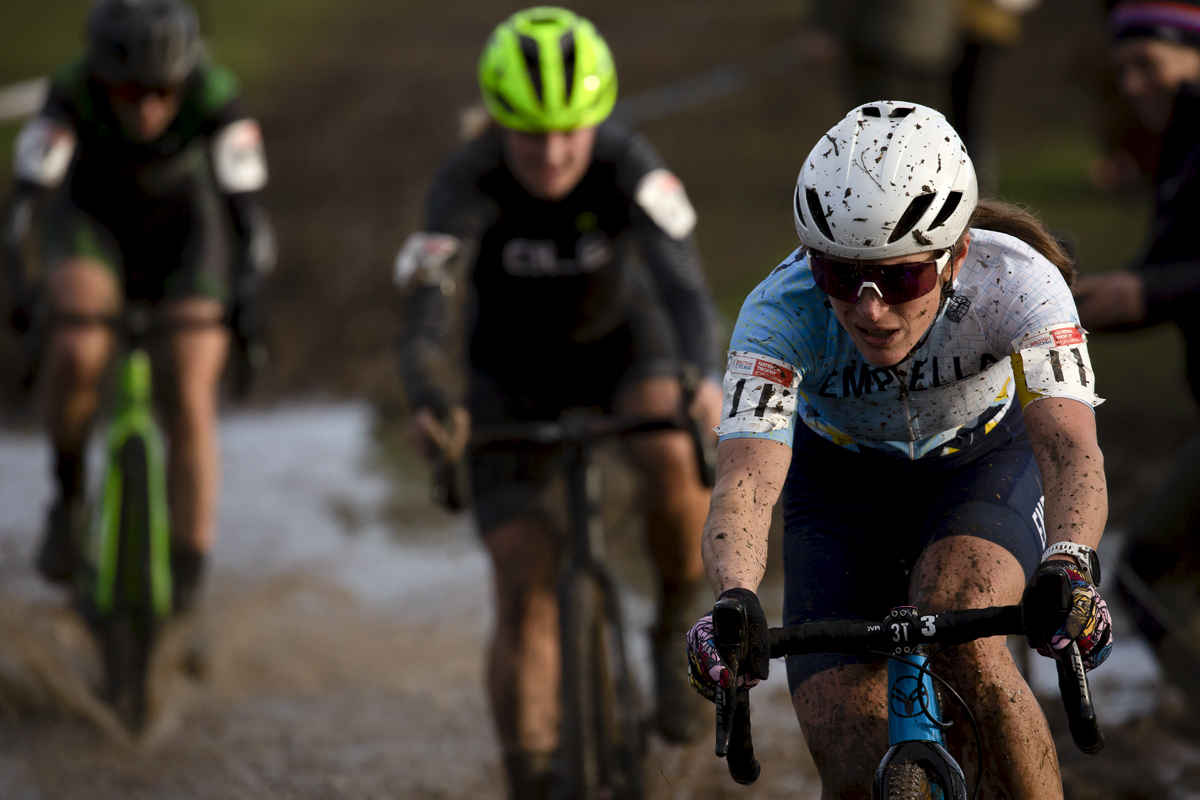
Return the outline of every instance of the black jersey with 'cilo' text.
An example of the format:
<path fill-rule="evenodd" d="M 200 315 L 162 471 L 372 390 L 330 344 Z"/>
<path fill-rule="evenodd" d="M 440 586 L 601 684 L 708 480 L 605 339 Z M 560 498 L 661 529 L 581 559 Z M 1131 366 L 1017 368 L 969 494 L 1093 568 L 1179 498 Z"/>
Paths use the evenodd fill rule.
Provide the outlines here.
<path fill-rule="evenodd" d="M 429 192 L 426 209 L 426 231 L 455 237 L 461 244 L 468 293 L 459 293 L 458 301 L 464 303 L 471 366 L 500 378 L 518 369 L 521 359 L 568 353 L 572 346 L 598 340 L 624 323 L 632 303 L 659 302 L 667 309 L 682 357 L 704 370 L 712 369 L 715 315 L 690 232 L 670 234 L 652 219 L 637 198 L 648 175 L 665 170 L 657 154 L 644 139 L 614 122 L 599 126 L 592 163 L 579 184 L 560 202 L 535 199 L 520 185 L 506 166 L 500 132 L 493 131 L 457 150 L 439 170 Z M 409 313 L 421 316 L 422 324 L 410 337 L 440 338 L 450 324 L 449 303 L 441 292 L 428 292 Z M 425 395 L 421 370 L 406 369 L 406 382 L 413 397 Z"/>

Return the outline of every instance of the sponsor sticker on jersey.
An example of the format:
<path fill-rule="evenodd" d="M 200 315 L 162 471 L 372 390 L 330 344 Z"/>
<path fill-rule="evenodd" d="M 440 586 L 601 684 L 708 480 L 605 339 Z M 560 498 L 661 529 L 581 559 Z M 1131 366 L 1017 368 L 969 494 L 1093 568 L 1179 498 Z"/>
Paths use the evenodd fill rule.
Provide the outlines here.
<path fill-rule="evenodd" d="M 14 172 L 17 178 L 48 189 L 55 188 L 62 182 L 69 168 L 76 146 L 76 137 L 72 128 L 65 124 L 46 117 L 35 117 L 23 126 L 15 144 Z"/>
<path fill-rule="evenodd" d="M 732 374 L 740 376 L 747 375 L 762 378 L 779 385 L 791 387 L 795 378 L 795 372 L 778 362 L 761 357 L 749 356 L 730 356 L 728 369 Z"/>
<path fill-rule="evenodd" d="M 212 156 L 214 173 L 221 189 L 229 193 L 239 193 L 257 191 L 266 186 L 268 175 L 261 128 L 256 120 L 244 119 L 227 125 L 215 134 L 212 146 Z"/>
<path fill-rule="evenodd" d="M 1018 340 L 1014 349 L 1019 350 L 1038 348 L 1065 347 L 1083 344 L 1086 340 L 1084 331 L 1079 325 L 1067 322 L 1054 324 L 1026 334 Z"/>
<path fill-rule="evenodd" d="M 796 409 L 798 384 L 797 370 L 792 365 L 764 355 L 743 351 L 731 351 L 724 380 L 724 398 L 721 424 L 715 430 L 720 434 L 739 432 L 763 433 L 788 428 Z"/>
<path fill-rule="evenodd" d="M 654 223 L 675 240 L 681 240 L 688 236 L 694 228 L 697 220 L 696 212 L 688 199 L 682 181 L 667 169 L 659 168 L 647 173 L 639 182 L 635 192 L 636 201 Z"/>
<path fill-rule="evenodd" d="M 448 234 L 424 232 L 417 232 L 410 236 L 400 251 L 395 261 L 393 278 L 396 285 L 403 288 L 413 285 L 431 286 L 440 285 L 447 280 L 452 280 L 448 268 L 450 262 L 459 251 L 461 244 L 457 238 Z"/>

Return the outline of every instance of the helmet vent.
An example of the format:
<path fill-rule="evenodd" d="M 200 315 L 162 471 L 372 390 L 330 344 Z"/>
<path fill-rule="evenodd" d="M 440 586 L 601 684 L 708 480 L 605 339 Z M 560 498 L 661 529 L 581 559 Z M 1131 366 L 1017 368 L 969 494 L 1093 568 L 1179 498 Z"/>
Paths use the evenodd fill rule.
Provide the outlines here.
<path fill-rule="evenodd" d="M 793 204 L 795 213 L 801 224 L 807 227 L 807 225 L 800 201 L 800 193 L 798 187 L 793 194 Z"/>
<path fill-rule="evenodd" d="M 564 70 L 565 92 L 565 100 L 568 105 L 571 99 L 575 78 L 576 62 L 576 44 L 574 30 L 568 30 L 560 39 Z"/>
<path fill-rule="evenodd" d="M 916 196 L 911 202 L 897 223 L 896 227 L 888 240 L 889 245 L 894 243 L 909 233 L 929 208 L 936 196 L 936 192 Z"/>
<path fill-rule="evenodd" d="M 814 222 L 822 233 L 828 240 L 833 241 L 833 236 L 829 224 L 821 207 L 819 198 L 815 190 L 811 188 L 806 188 L 806 199 L 809 210 Z"/>
<path fill-rule="evenodd" d="M 867 106 L 862 109 L 863 116 L 866 116 L 880 118 L 882 115 L 880 109 L 876 107 L 872 106 Z"/>
<path fill-rule="evenodd" d="M 956 210 L 962 198 L 963 192 L 955 191 L 949 193 L 945 203 L 929 227 L 929 231 L 944 224 L 947 220 Z"/>
<path fill-rule="evenodd" d="M 904 118 L 911 114 L 916 110 L 912 107 L 897 107 L 892 110 L 889 115 L 890 118 Z"/>
<path fill-rule="evenodd" d="M 539 49 L 537 41 L 531 37 L 524 35 L 519 35 L 519 43 L 534 90 L 539 100 L 544 103 L 542 76 L 541 71 Z"/>

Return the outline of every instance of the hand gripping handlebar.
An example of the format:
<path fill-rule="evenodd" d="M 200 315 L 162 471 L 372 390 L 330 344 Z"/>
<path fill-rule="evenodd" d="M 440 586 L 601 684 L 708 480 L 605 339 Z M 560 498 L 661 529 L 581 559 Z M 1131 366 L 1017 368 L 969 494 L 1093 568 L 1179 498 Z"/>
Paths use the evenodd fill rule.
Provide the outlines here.
<path fill-rule="evenodd" d="M 949 646 L 998 635 L 1014 635 L 1027 633 L 1020 605 L 922 615 L 910 608 L 896 609 L 880 624 L 859 620 L 837 620 L 771 629 L 771 658 L 821 652 L 849 653 L 884 652 L 902 657 L 924 644 Z M 718 688 L 716 698 L 717 732 L 716 755 L 726 758 L 731 777 L 740 784 L 753 783 L 761 769 L 754 757 L 749 714 L 748 688 L 738 686 L 739 667 L 748 651 L 745 611 L 734 599 L 719 600 L 713 610 L 714 642 L 733 678 L 731 693 Z M 1104 748 L 1104 737 L 1098 725 L 1080 652 L 1073 642 L 1056 659 L 1060 690 L 1074 742 L 1085 754 L 1095 754 Z M 1036 588 L 1061 602 L 1063 616 L 1070 607 L 1070 585 L 1065 573 L 1043 573 Z"/>

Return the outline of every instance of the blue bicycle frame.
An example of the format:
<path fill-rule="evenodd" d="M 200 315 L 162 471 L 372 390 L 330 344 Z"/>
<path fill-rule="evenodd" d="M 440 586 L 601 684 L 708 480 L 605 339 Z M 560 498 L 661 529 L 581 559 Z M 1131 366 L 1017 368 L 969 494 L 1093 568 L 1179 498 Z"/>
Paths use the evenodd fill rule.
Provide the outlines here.
<path fill-rule="evenodd" d="M 881 762 L 875 777 L 877 790 L 876 797 L 886 797 L 889 767 L 892 763 L 917 762 L 924 766 L 931 778 L 932 800 L 966 800 L 965 778 L 960 767 L 945 749 L 945 741 L 942 731 L 932 720 L 942 720 L 940 705 L 929 672 L 921 672 L 927 660 L 923 654 L 915 653 L 902 658 L 891 658 L 888 662 L 888 712 L 889 750 Z"/>

